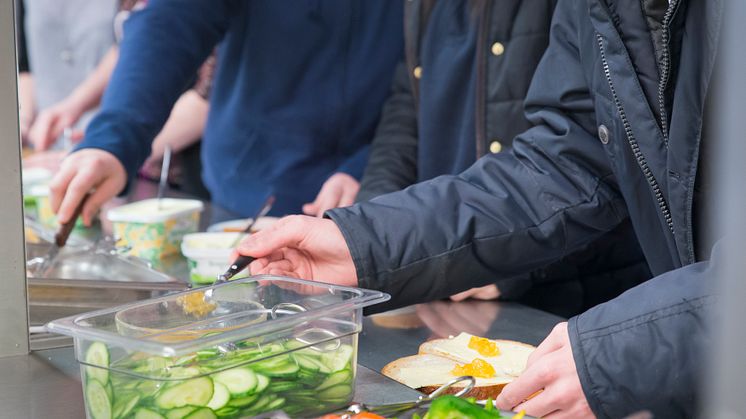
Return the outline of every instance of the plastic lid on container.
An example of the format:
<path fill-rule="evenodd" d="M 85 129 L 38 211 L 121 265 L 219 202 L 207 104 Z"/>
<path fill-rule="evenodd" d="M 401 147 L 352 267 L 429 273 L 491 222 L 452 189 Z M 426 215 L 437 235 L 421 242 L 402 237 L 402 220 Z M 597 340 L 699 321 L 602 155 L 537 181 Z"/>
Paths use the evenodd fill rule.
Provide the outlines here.
<path fill-rule="evenodd" d="M 233 342 L 254 338 L 276 339 L 303 335 L 306 343 L 313 344 L 337 337 L 313 332 L 321 329 L 316 325 L 321 322 L 347 324 L 347 328 L 336 328 L 347 334 L 360 332 L 360 320 L 353 310 L 389 300 L 390 296 L 381 292 L 289 278 L 264 275 L 235 280 L 227 283 L 177 293 L 166 296 L 65 318 L 51 322 L 46 326 L 49 331 L 82 339 L 102 342 L 128 350 L 138 351 L 165 356 L 178 356 Z M 213 289 L 212 297 L 204 300 L 204 290 Z M 195 308 L 192 304 L 195 300 L 203 302 Z"/>
<path fill-rule="evenodd" d="M 162 222 L 179 216 L 188 213 L 196 211 L 202 211 L 204 206 L 202 202 L 198 200 L 167 198 L 163 198 L 159 204 L 159 199 L 149 199 L 140 201 L 114 208 L 108 211 L 107 217 L 110 221 L 115 222 L 154 223 Z"/>
<path fill-rule="evenodd" d="M 241 233 L 213 232 L 204 232 L 200 233 L 191 233 L 184 236 L 181 243 L 181 251 L 184 256 L 191 259 L 207 258 L 226 257 L 230 256 L 238 239 L 245 235 Z"/>

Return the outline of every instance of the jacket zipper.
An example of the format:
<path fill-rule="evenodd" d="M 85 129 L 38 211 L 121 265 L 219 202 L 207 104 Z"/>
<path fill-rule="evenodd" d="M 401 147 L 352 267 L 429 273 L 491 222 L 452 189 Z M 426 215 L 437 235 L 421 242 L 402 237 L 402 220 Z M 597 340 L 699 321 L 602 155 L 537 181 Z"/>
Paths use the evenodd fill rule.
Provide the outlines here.
<path fill-rule="evenodd" d="M 670 210 L 660 187 L 646 161 L 632 130 L 624 109 L 618 96 L 611 77 L 610 69 L 605 52 L 602 35 L 596 33 L 597 39 L 599 47 L 604 74 L 608 84 L 616 107 L 622 121 L 627 139 L 633 152 L 635 158 L 654 194 L 658 206 L 671 233 L 675 235 L 674 227 Z"/>
<path fill-rule="evenodd" d="M 486 154 L 486 120 L 485 116 L 486 112 L 485 106 L 486 84 L 486 46 L 489 29 L 489 19 L 492 1 L 484 1 L 480 11 L 477 46 L 476 49 L 476 88 L 475 101 L 476 99 L 475 113 L 476 155 L 477 160 Z"/>
<path fill-rule="evenodd" d="M 666 106 L 665 94 L 668 84 L 670 76 L 670 24 L 680 0 L 671 0 L 663 19 L 662 26 L 662 37 L 663 49 L 661 59 L 661 73 L 658 88 L 658 94 L 659 108 L 661 121 L 660 121 L 665 145 L 668 147 L 668 118 Z"/>

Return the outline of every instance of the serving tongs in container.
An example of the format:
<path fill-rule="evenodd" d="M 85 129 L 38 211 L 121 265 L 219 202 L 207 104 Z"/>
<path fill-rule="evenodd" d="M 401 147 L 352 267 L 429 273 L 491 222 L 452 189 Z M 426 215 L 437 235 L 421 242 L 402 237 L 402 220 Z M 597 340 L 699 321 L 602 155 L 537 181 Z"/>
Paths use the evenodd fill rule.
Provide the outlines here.
<path fill-rule="evenodd" d="M 439 396 L 456 384 L 466 381 L 469 383 L 453 396 L 459 397 L 463 396 L 473 389 L 476 383 L 475 377 L 469 376 L 461 376 L 455 378 L 441 386 L 432 393 L 426 396 L 421 396 L 415 401 L 378 405 L 367 405 L 360 403 L 353 403 L 344 411 L 339 413 L 342 419 L 349 419 L 354 415 L 364 412 L 373 413 L 384 417 L 388 417 L 421 408 L 425 408 Z"/>

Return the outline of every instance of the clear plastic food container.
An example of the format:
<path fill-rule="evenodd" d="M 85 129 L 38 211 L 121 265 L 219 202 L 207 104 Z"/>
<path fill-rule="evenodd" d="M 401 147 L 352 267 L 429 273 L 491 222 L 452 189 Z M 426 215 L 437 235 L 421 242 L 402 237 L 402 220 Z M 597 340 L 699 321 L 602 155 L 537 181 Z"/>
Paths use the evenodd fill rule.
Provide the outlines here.
<path fill-rule="evenodd" d="M 157 260 L 172 254 L 178 253 L 181 241 L 184 235 L 198 231 L 198 227 L 200 214 L 203 209 L 202 201 L 194 200 L 165 198 L 159 203 L 159 199 L 149 199 L 121 206 L 108 211 L 107 218 L 112 222 L 114 235 L 131 248 L 131 254 L 148 260 Z"/>
<path fill-rule="evenodd" d="M 49 331 L 74 337 L 76 358 L 80 362 L 87 418 L 230 418 L 251 417 L 268 411 L 281 410 L 291 416 L 313 416 L 345 406 L 351 401 L 356 372 L 357 338 L 362 326 L 362 307 L 388 300 L 389 295 L 379 292 L 273 276 L 258 276 L 57 320 L 46 325 Z M 204 292 L 213 288 L 212 297 L 206 298 Z"/>
<path fill-rule="evenodd" d="M 190 282 L 201 285 L 213 283 L 218 275 L 224 272 L 226 268 L 232 262 L 231 257 L 234 248 L 234 244 L 244 235 L 240 233 L 209 232 L 205 233 L 194 233 L 184 236 L 181 246 L 182 253 L 187 259 L 190 272 Z"/>

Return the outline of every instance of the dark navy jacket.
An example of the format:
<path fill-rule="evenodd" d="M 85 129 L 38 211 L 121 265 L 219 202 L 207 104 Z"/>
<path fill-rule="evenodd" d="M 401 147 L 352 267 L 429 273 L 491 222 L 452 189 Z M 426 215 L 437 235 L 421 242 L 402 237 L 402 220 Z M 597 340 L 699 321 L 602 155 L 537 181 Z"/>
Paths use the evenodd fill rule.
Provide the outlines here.
<path fill-rule="evenodd" d="M 549 46 L 535 74 L 527 100 L 527 113 L 534 126 L 514 140 L 512 153 L 489 154 L 459 176 L 442 177 L 348 208 L 328 212 L 343 232 L 351 251 L 361 286 L 387 290 L 401 305 L 440 298 L 487 282 L 488 276 L 509 277 L 558 259 L 630 220 L 655 278 L 570 320 L 569 334 L 578 373 L 589 404 L 598 417 L 619 418 L 647 408 L 657 417 L 690 417 L 697 414 L 704 361 L 711 340 L 706 319 L 715 299 L 710 285 L 716 265 L 695 258 L 694 187 L 699 168 L 703 117 L 717 50 L 724 1 L 652 0 L 559 0 L 554 17 Z M 662 4 L 663 15 L 642 7 Z"/>
<path fill-rule="evenodd" d="M 441 175 L 460 173 L 485 154 L 508 149 L 514 136 L 531 126 L 524 116 L 523 104 L 532 76 L 548 43 L 550 23 L 556 0 L 519 1 L 465 0 L 412 0 L 405 3 L 405 61 L 398 67 L 389 98 L 386 102 L 371 150 L 370 160 L 362 180 L 358 200 L 365 201 L 382 194 L 400 190 L 415 183 Z"/>
<path fill-rule="evenodd" d="M 211 107 L 202 149 L 205 183 L 216 203 L 245 217 L 254 213 L 270 193 L 277 197 L 273 214 L 298 213 L 303 203 L 312 201 L 325 179 L 338 170 L 360 178 L 367 159 L 367 151 L 402 48 L 402 0 L 326 0 L 297 2 L 284 0 L 154 0 L 127 22 L 120 60 L 104 98 L 100 114 L 91 122 L 81 147 L 99 148 L 112 152 L 132 175 L 148 156 L 151 141 L 163 125 L 174 102 L 196 69 L 221 40 L 217 72 L 210 100 Z"/>

